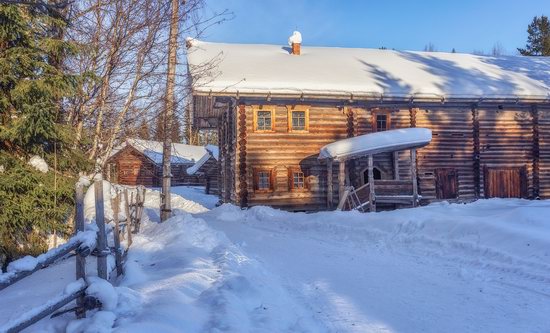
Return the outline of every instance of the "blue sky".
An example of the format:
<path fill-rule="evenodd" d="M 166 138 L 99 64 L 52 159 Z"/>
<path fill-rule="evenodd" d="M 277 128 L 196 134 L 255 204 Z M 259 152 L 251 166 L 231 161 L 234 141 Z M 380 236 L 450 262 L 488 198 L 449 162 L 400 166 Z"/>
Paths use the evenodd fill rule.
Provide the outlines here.
<path fill-rule="evenodd" d="M 226 8 L 233 12 L 235 16 L 233 20 L 210 28 L 202 39 L 219 42 L 284 44 L 294 29 L 299 30 L 303 36 L 303 45 L 353 47 L 385 47 L 406 50 L 422 50 L 430 41 L 438 51 L 449 51 L 453 48 L 460 52 L 471 52 L 478 49 L 489 53 L 495 43 L 499 42 L 504 48 L 507 54 L 516 54 L 516 47 L 523 47 L 527 37 L 526 28 L 535 15 L 550 15 L 550 0 L 408 0 L 256 0 L 207 0 L 208 10 L 219 12 Z"/>

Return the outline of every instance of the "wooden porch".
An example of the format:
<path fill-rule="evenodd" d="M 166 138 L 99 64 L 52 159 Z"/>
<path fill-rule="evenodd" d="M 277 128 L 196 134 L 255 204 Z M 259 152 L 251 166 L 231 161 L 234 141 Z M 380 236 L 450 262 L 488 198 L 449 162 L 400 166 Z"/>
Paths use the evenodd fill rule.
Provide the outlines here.
<path fill-rule="evenodd" d="M 327 159 L 327 209 L 333 209 L 334 200 L 333 177 L 333 164 L 338 162 L 338 201 L 337 210 L 354 210 L 375 212 L 378 204 L 409 205 L 416 208 L 421 198 L 418 192 L 416 161 L 416 149 L 428 145 L 431 140 L 431 131 L 420 128 L 411 128 L 407 129 L 395 130 L 374 133 L 335 142 L 326 146 L 321 150 L 320 159 Z M 410 150 L 410 179 L 399 179 L 399 166 L 395 162 L 393 175 L 394 179 L 384 180 L 374 179 L 374 155 L 391 152 L 395 154 L 404 150 Z M 346 165 L 348 161 L 364 157 L 368 158 L 368 182 L 357 188 L 350 186 L 350 179 Z"/>

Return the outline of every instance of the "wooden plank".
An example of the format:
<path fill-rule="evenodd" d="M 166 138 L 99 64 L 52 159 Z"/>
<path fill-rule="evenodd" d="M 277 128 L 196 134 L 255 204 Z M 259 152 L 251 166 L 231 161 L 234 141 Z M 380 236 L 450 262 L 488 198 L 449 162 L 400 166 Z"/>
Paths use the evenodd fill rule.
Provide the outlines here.
<path fill-rule="evenodd" d="M 114 225 L 115 225 L 113 237 L 114 238 L 115 254 L 115 261 L 117 276 L 123 275 L 122 262 L 122 254 L 120 240 L 119 216 L 119 211 L 120 203 L 119 194 L 117 193 L 112 201 L 113 215 Z"/>
<path fill-rule="evenodd" d="M 416 157 L 416 149 L 411 149 L 410 151 L 411 165 L 411 175 L 413 187 L 413 204 L 412 202 L 413 207 L 416 207 L 418 203 L 418 189 L 417 178 Z"/>
<path fill-rule="evenodd" d="M 37 264 L 33 270 L 25 271 L 20 271 L 14 274 L 6 280 L 0 282 L 0 291 L 28 276 L 39 270 L 44 268 L 52 264 L 56 261 L 65 256 L 71 252 L 79 248 L 79 246 L 82 244 L 78 242 L 70 242 L 59 246 L 56 250 L 56 254 Z"/>
<path fill-rule="evenodd" d="M 19 332 L 36 323 L 47 316 L 52 314 L 59 309 L 76 299 L 84 296 L 84 293 L 87 286 L 83 279 L 80 287 L 73 293 L 66 295 L 62 295 L 36 309 L 31 310 L 31 313 L 25 313 L 18 318 L 5 324 L 11 326 L 4 326 L 0 327 L 0 332 L 13 333 Z"/>
<path fill-rule="evenodd" d="M 339 163 L 338 183 L 339 185 L 339 202 L 341 202 L 344 196 L 345 187 L 346 175 L 346 162 L 342 160 Z"/>
<path fill-rule="evenodd" d="M 85 230 L 84 203 L 84 199 L 83 186 L 79 184 L 76 188 L 75 197 L 76 208 L 75 209 L 75 233 Z M 86 275 L 86 258 L 77 251 L 76 258 L 76 280 L 84 279 Z M 83 308 L 84 300 L 84 295 L 80 295 L 76 301 L 77 307 L 80 309 L 76 311 L 76 315 L 78 319 L 84 318 L 86 316 L 85 311 Z"/>
<path fill-rule="evenodd" d="M 109 251 L 107 247 L 106 235 L 105 226 L 104 203 L 103 192 L 103 180 L 96 180 L 94 186 L 95 196 L 96 223 L 98 228 L 97 237 L 97 248 L 98 252 L 97 263 L 98 276 L 104 279 L 108 279 L 107 264 L 107 255 Z"/>
<path fill-rule="evenodd" d="M 369 208 L 370 212 L 375 212 L 376 210 L 376 203 L 375 184 L 373 169 L 374 167 L 373 160 L 373 155 L 368 155 L 368 167 L 369 189 Z"/>
<path fill-rule="evenodd" d="M 126 225 L 127 239 L 128 245 L 127 243 L 127 248 L 129 248 L 132 243 L 132 220 L 130 212 L 130 204 L 131 204 L 128 197 L 128 190 L 126 189 L 125 188 L 124 193 L 125 205 L 124 205 L 126 217 Z"/>

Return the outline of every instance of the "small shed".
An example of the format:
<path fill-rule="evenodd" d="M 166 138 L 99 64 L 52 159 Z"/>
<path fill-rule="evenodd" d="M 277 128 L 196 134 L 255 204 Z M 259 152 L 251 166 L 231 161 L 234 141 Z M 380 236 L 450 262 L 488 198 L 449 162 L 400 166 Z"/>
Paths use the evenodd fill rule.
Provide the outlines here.
<path fill-rule="evenodd" d="M 337 161 L 339 165 L 338 181 L 339 187 L 339 200 L 338 209 L 345 209 L 365 211 L 366 206 L 371 212 L 376 211 L 377 202 L 389 204 L 411 204 L 414 208 L 419 202 L 416 168 L 416 149 L 426 146 L 431 142 L 432 136 L 431 130 L 424 128 L 407 128 L 373 133 L 336 141 L 323 147 L 320 151 L 319 159 L 327 159 L 327 178 L 328 205 L 332 204 L 332 173 L 333 161 Z M 410 166 L 411 180 L 399 180 L 399 170 L 395 170 L 395 177 L 391 180 L 375 180 L 373 172 L 373 155 L 382 153 L 396 152 L 409 149 L 411 161 Z M 357 189 L 349 185 L 349 178 L 346 174 L 346 160 L 368 157 L 368 181 Z M 399 168 L 398 163 L 394 167 Z"/>
<path fill-rule="evenodd" d="M 211 145 L 206 145 L 205 148 L 209 154 L 206 154 L 192 166 L 186 169 L 189 176 L 193 176 L 197 177 L 201 179 L 205 182 L 205 190 L 206 194 L 219 194 L 219 188 L 218 184 L 219 170 L 218 162 L 219 158 L 219 150 L 217 146 Z"/>
<path fill-rule="evenodd" d="M 113 152 L 107 161 L 105 173 L 109 180 L 120 184 L 129 185 L 160 186 L 162 173 L 162 156 L 163 142 L 137 139 L 128 139 L 113 150 Z M 187 174 L 187 169 L 193 166 L 198 161 L 209 155 L 209 153 L 205 147 L 178 143 L 172 143 L 171 156 L 172 185 L 204 185 L 200 178 L 196 176 Z"/>

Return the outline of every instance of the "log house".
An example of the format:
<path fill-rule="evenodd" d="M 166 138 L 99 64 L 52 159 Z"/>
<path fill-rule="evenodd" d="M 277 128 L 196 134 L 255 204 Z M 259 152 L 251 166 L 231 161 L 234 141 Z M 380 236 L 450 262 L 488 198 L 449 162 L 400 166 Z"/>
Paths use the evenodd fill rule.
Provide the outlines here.
<path fill-rule="evenodd" d="M 500 58 L 458 54 L 361 49 L 344 49 L 301 46 L 301 54 L 292 56 L 293 49 L 274 45 L 252 45 L 213 43 L 190 40 L 188 57 L 193 89 L 193 114 L 208 124 L 217 124 L 220 144 L 220 195 L 222 200 L 243 206 L 264 205 L 299 211 L 335 209 L 347 186 L 360 187 L 370 180 L 415 180 L 423 204 L 443 200 L 461 202 L 494 197 L 535 199 L 550 197 L 550 79 L 540 74 L 550 70 L 550 58 L 504 57 Z M 369 170 L 369 157 L 361 158 L 345 163 L 318 160 L 320 149 L 329 143 L 364 134 L 409 127 L 422 127 L 432 130 L 432 142 L 412 156 L 408 150 L 374 155 Z M 213 62 L 208 76 L 198 70 L 222 52 L 224 57 Z"/>

